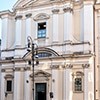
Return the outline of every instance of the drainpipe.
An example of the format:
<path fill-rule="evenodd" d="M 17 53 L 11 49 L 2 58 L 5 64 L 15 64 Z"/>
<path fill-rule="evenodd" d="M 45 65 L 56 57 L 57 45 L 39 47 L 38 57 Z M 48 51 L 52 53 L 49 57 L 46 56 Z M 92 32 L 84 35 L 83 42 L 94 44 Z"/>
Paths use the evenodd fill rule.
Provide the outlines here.
<path fill-rule="evenodd" d="M 93 46 L 94 58 L 94 100 L 96 100 L 96 65 L 95 67 L 96 62 L 95 64 L 96 61 L 95 56 L 96 58 L 95 51 L 95 8 L 93 6 Z M 94 4 L 95 6 L 95 3 Z"/>

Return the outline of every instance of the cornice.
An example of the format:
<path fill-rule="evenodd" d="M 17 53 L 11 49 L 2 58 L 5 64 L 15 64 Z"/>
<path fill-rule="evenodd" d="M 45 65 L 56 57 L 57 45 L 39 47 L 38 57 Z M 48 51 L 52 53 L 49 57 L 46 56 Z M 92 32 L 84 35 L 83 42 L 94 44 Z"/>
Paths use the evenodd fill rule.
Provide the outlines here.
<path fill-rule="evenodd" d="M 14 68 L 3 68 L 2 67 L 1 72 L 5 72 L 4 73 L 11 71 L 13 72 L 17 72 L 21 71 L 19 72 L 24 71 L 31 71 L 31 67 L 18 67 Z"/>
<path fill-rule="evenodd" d="M 11 12 L 10 10 L 4 10 L 6 11 L 1 11 L 0 14 L 0 18 L 4 18 L 5 16 L 9 16 L 14 17 L 15 16 L 15 12 Z"/>

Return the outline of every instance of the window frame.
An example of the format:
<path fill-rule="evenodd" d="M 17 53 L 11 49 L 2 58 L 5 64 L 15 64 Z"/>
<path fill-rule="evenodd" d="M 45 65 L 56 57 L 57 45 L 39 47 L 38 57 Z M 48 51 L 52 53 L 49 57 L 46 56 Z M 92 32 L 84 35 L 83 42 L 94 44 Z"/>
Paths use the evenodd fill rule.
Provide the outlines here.
<path fill-rule="evenodd" d="M 11 94 L 13 91 L 13 80 L 14 76 L 9 74 L 5 76 L 5 93 Z M 11 91 L 8 91 L 7 88 L 7 81 L 11 81 Z"/>
<path fill-rule="evenodd" d="M 77 92 L 82 92 L 82 78 L 80 77 L 76 77 L 74 80 L 74 91 Z M 81 85 L 75 83 L 79 81 L 80 78 L 81 82 Z"/>
<path fill-rule="evenodd" d="M 84 76 L 83 72 L 78 71 L 78 72 L 72 74 L 73 78 L 73 92 L 75 93 L 79 93 L 83 92 L 83 85 L 84 87 L 83 82 L 83 77 L 84 79 L 83 75 Z M 81 89 L 79 91 L 78 89 L 80 86 L 76 89 L 75 79 L 81 79 Z"/>
<path fill-rule="evenodd" d="M 12 79 L 7 79 L 6 82 L 6 92 L 12 92 L 12 88 L 13 88 L 12 84 L 12 82 L 13 84 Z M 9 83 L 7 82 L 11 82 L 10 85 L 10 91 L 9 89 L 8 85 L 9 87 Z"/>
<path fill-rule="evenodd" d="M 37 22 L 37 38 L 40 39 L 48 37 L 46 35 L 47 35 L 47 21 L 39 21 L 41 22 Z M 45 29 L 41 29 L 39 30 L 38 28 L 40 23 L 41 24 L 44 23 L 45 23 L 45 27 L 46 27 Z M 42 32 L 39 37 L 39 31 L 45 31 L 44 35 L 45 33 L 45 36 L 44 37 Z"/>

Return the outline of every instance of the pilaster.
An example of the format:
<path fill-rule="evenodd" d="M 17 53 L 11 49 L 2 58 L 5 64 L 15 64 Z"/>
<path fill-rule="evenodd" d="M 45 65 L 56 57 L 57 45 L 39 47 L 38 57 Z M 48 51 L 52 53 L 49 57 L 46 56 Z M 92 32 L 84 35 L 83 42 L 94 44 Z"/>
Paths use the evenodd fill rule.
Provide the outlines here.
<path fill-rule="evenodd" d="M 26 26 L 25 24 L 26 28 L 25 27 L 26 31 L 26 45 L 27 43 L 27 37 L 30 36 L 31 36 L 31 32 L 32 26 L 31 28 L 32 18 L 31 19 L 32 14 L 30 13 L 25 15 L 26 17 L 26 23 L 25 21 Z"/>
<path fill-rule="evenodd" d="M 17 16 L 15 17 L 16 23 L 15 36 L 15 47 L 18 48 L 16 47 L 21 47 L 22 43 L 22 15 Z"/>
<path fill-rule="evenodd" d="M 84 87 L 83 85 L 84 89 L 84 100 L 89 100 L 88 96 L 89 92 L 89 83 L 88 78 L 89 80 L 88 76 L 89 68 L 88 70 L 89 64 L 83 64 L 82 66 L 84 70 Z"/>
<path fill-rule="evenodd" d="M 21 68 L 15 68 L 14 73 L 14 100 L 23 100 L 23 76 Z"/>
<path fill-rule="evenodd" d="M 52 19 L 53 24 L 52 29 L 53 27 L 52 37 L 53 41 L 52 39 L 53 43 L 60 41 L 59 40 L 59 11 L 61 10 L 57 9 L 53 9 L 55 10 L 52 10 L 53 16 L 53 21 Z"/>
<path fill-rule="evenodd" d="M 84 2 L 83 13 L 84 22 L 83 25 L 84 37 L 84 41 L 89 41 L 92 45 L 93 43 L 93 37 L 94 31 L 94 27 L 93 24 L 94 26 L 93 18 L 94 20 L 93 8 L 93 4 L 91 3 L 89 4 L 88 2 L 88 4 Z"/>
<path fill-rule="evenodd" d="M 52 84 L 51 82 L 52 86 L 52 91 L 54 96 L 52 100 L 59 100 L 59 86 L 60 88 L 59 83 L 59 69 L 58 71 L 59 67 L 58 65 L 54 65 L 50 67 L 52 67 Z"/>
<path fill-rule="evenodd" d="M 63 86 L 64 90 L 64 100 L 72 100 L 72 77 L 71 72 L 73 71 L 71 71 L 73 67 L 73 65 L 69 64 L 65 66 L 64 77 L 64 88 Z"/>
<path fill-rule="evenodd" d="M 72 33 L 73 30 L 73 23 L 72 25 L 73 21 L 73 17 L 72 19 L 73 15 L 72 16 L 73 9 L 69 7 L 63 9 L 64 13 L 64 41 L 72 41 L 72 38 L 73 34 L 72 36 L 73 32 Z"/>
<path fill-rule="evenodd" d="M 31 82 L 29 75 L 30 77 L 30 73 L 32 73 L 29 67 L 28 67 L 23 70 L 25 70 L 24 75 L 24 92 L 25 96 L 24 94 L 24 100 L 32 100 L 32 92 L 33 94 L 32 87 L 33 89 L 32 85 L 33 87 L 32 80 Z"/>
<path fill-rule="evenodd" d="M 1 29 L 2 27 L 2 32 L 0 33 L 2 33 L 1 37 L 2 35 L 1 40 L 2 40 L 1 45 L 1 49 L 3 50 L 7 49 L 11 49 L 12 48 L 14 44 L 13 45 L 14 41 L 14 37 L 13 33 L 14 29 L 14 20 L 13 16 L 8 15 L 4 15 L 3 17 L 2 15 L 2 25 Z"/>
<path fill-rule="evenodd" d="M 0 84 L 1 86 L 0 87 L 1 87 L 0 91 L 1 95 L 0 100 L 5 100 L 6 99 L 5 94 L 5 77 L 4 79 L 5 75 L 5 70 L 1 70 L 1 80 L 2 84 Z"/>

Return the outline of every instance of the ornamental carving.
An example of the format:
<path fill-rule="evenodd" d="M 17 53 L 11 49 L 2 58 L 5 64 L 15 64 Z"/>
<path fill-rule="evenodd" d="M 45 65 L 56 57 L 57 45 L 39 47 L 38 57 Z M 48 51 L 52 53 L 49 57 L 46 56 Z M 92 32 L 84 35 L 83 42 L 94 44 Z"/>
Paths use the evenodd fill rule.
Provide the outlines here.
<path fill-rule="evenodd" d="M 60 10 L 58 9 L 53 9 L 52 12 L 54 14 L 58 14 Z"/>
<path fill-rule="evenodd" d="M 51 68 L 54 69 L 58 69 L 59 67 L 59 65 L 51 65 Z"/>
<path fill-rule="evenodd" d="M 41 13 L 37 15 L 33 18 L 35 20 L 33 21 L 44 20 L 49 19 L 51 17 L 49 15 L 44 13 Z"/>
<path fill-rule="evenodd" d="M 74 10 L 72 8 L 68 7 L 66 8 L 64 8 L 63 11 L 66 12 L 72 12 Z"/>
<path fill-rule="evenodd" d="M 90 67 L 90 64 L 82 64 L 83 69 L 84 68 L 86 68 Z"/>
<path fill-rule="evenodd" d="M 5 69 L 1 69 L 1 72 L 5 72 L 6 70 Z"/>
<path fill-rule="evenodd" d="M 15 17 L 15 20 L 22 19 L 23 16 L 21 15 L 19 15 Z"/>
<path fill-rule="evenodd" d="M 7 79 L 10 78 L 14 78 L 14 76 L 10 74 L 8 74 L 3 78 Z"/>
<path fill-rule="evenodd" d="M 40 70 L 36 72 L 35 71 L 34 76 L 39 78 L 40 77 L 50 77 L 51 75 L 51 74 L 42 70 Z M 30 74 L 31 79 L 33 76 L 33 74 Z"/>
<path fill-rule="evenodd" d="M 25 67 L 24 70 L 27 71 L 28 69 L 28 71 L 32 69 L 29 67 Z"/>
<path fill-rule="evenodd" d="M 33 15 L 30 13 L 25 15 L 27 19 L 28 18 L 32 16 Z"/>
<path fill-rule="evenodd" d="M 66 68 L 70 68 L 69 69 L 73 68 L 73 65 L 72 64 L 68 64 L 64 67 Z"/>
<path fill-rule="evenodd" d="M 14 71 L 21 71 L 21 68 L 15 68 Z"/>

